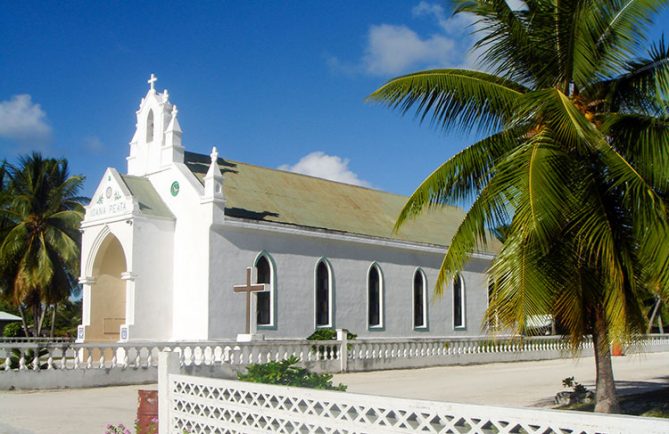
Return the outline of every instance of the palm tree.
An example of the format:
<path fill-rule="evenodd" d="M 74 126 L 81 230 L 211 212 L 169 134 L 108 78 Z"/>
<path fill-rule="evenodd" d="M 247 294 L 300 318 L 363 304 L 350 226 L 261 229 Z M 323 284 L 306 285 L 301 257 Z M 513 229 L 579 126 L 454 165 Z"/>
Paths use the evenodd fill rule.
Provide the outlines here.
<path fill-rule="evenodd" d="M 473 200 L 443 259 L 435 291 L 442 294 L 446 283 L 464 266 L 472 251 L 487 245 L 491 228 L 508 227 L 502 246 L 489 271 L 493 289 L 487 320 L 494 318 L 502 325 L 523 333 L 528 316 L 550 313 L 565 330 L 575 352 L 588 334 L 592 334 L 596 359 L 596 411 L 615 412 L 619 408 L 612 371 L 609 345 L 612 339 L 624 341 L 644 331 L 645 322 L 642 301 L 651 287 L 666 296 L 669 278 L 668 218 L 666 205 L 669 194 L 669 51 L 662 40 L 651 46 L 646 56 L 638 56 L 653 16 L 667 1 L 641 0 L 525 0 L 519 9 L 512 9 L 505 0 L 457 0 L 455 12 L 472 14 L 479 38 L 474 47 L 483 53 L 479 59 L 487 72 L 457 69 L 427 70 L 392 79 L 368 97 L 405 113 L 411 111 L 447 130 L 476 131 L 485 137 L 461 151 L 436 169 L 413 193 L 398 218 L 395 229 L 427 208 Z"/>
<path fill-rule="evenodd" d="M 18 166 L 7 165 L 8 182 L 5 189 L 5 204 L 1 208 L 5 228 L 0 246 L 0 273 L 5 289 L 19 308 L 25 324 L 25 307 L 32 309 L 34 337 L 40 335 L 46 309 L 51 305 L 54 313 L 57 304 L 69 296 L 79 265 L 80 239 L 79 226 L 84 214 L 82 203 L 84 199 L 78 195 L 83 183 L 82 176 L 70 176 L 67 161 L 43 158 L 40 154 L 34 153 L 27 157 L 20 158 Z"/>

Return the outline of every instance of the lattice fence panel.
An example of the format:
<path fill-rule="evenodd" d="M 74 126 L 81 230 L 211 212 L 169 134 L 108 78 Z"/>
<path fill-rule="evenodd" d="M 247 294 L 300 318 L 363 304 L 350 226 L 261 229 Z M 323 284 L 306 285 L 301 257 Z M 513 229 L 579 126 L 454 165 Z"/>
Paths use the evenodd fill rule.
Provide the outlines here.
<path fill-rule="evenodd" d="M 179 434 L 220 433 L 403 433 L 562 434 L 584 434 L 630 432 L 656 433 L 669 432 L 669 422 L 645 418 L 593 415 L 581 413 L 544 410 L 506 408 L 424 401 L 285 387 L 174 375 L 170 375 L 170 432 Z"/>

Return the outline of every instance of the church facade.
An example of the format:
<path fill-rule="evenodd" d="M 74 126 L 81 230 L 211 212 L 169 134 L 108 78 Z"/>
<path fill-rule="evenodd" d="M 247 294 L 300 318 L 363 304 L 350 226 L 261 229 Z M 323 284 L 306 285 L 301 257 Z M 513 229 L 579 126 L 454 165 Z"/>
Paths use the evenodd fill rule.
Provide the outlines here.
<path fill-rule="evenodd" d="M 157 92 L 153 75 L 149 90 L 136 113 L 136 131 L 130 143 L 126 174 L 108 167 L 97 188 L 82 223 L 82 257 L 80 282 L 83 287 L 83 312 L 78 341 L 161 341 L 230 339 L 246 332 L 246 294 L 232 290 L 237 285 L 254 286 L 262 291 L 250 293 L 250 331 L 271 338 L 304 338 L 318 328 L 344 328 L 364 338 L 471 336 L 483 334 L 482 318 L 487 305 L 487 271 L 494 254 L 490 252 L 475 252 L 469 264 L 439 298 L 432 293 L 443 254 L 464 213 L 454 206 L 428 212 L 393 234 L 392 228 L 406 197 L 375 190 L 229 160 L 219 156 L 215 147 L 209 156 L 184 151 L 177 107 L 170 102 L 167 91 Z M 252 269 L 247 283 L 247 268 Z"/>

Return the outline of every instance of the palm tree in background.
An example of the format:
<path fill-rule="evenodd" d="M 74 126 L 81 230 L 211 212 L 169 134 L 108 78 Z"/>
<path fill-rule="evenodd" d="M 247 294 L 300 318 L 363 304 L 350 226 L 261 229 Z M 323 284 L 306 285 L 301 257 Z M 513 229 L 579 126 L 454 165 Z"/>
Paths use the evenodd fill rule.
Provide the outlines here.
<path fill-rule="evenodd" d="M 83 176 L 70 176 L 67 161 L 45 158 L 36 152 L 29 156 L 20 158 L 18 166 L 3 164 L 2 202 L 0 208 L 0 284 L 4 292 L 17 306 L 22 316 L 26 333 L 26 307 L 32 311 L 34 336 L 40 336 L 46 311 L 50 305 L 54 314 L 58 304 L 69 296 L 79 270 L 80 235 L 79 228 L 84 212 L 82 204 L 85 198 L 78 196 L 83 184 Z"/>
<path fill-rule="evenodd" d="M 593 334 L 597 378 L 595 411 L 616 412 L 619 408 L 611 364 L 610 341 L 626 341 L 645 331 L 643 299 L 651 291 L 666 298 L 669 279 L 669 222 L 666 205 L 669 193 L 669 53 L 663 41 L 648 46 L 645 37 L 653 16 L 667 1 L 643 0 L 525 0 L 519 9 L 513 9 L 503 0 L 456 0 L 456 12 L 474 16 L 480 61 L 487 72 L 457 69 L 427 70 L 392 79 L 368 97 L 405 113 L 414 110 L 421 120 L 428 119 L 446 130 L 475 131 L 485 136 L 441 165 L 413 193 L 398 218 L 395 229 L 427 208 L 473 200 L 444 257 L 435 290 L 438 294 L 464 265 L 472 252 L 485 246 L 490 239 L 490 228 L 505 227 L 504 242 L 489 271 L 493 291 L 487 317 L 522 334 L 525 330 L 528 317 L 550 313 L 565 330 L 575 352 L 588 334 Z"/>

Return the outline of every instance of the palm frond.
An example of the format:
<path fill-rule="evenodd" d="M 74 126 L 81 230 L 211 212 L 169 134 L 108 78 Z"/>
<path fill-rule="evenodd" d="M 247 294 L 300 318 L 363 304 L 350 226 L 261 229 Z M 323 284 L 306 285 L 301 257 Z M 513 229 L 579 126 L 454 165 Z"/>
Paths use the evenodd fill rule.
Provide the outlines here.
<path fill-rule="evenodd" d="M 602 126 L 602 132 L 606 135 L 613 146 L 641 175 L 653 188 L 657 190 L 668 199 L 669 191 L 669 152 L 669 117 L 660 118 L 641 114 L 616 114 L 608 117 Z"/>
<path fill-rule="evenodd" d="M 495 161 L 518 146 L 523 135 L 522 130 L 507 130 L 486 138 L 466 148 L 444 163 L 425 179 L 407 201 L 396 221 L 395 230 L 396 232 L 406 220 L 418 215 L 426 208 L 452 203 L 456 203 L 473 198 L 483 189 L 494 172 Z"/>
<path fill-rule="evenodd" d="M 574 195 L 573 167 L 575 161 L 549 136 L 549 130 L 539 132 L 527 141 L 528 145 L 523 154 L 514 156 L 515 164 L 505 164 L 499 174 L 515 187 L 517 194 L 512 232 L 520 232 L 524 238 L 532 239 L 534 247 L 546 253 L 550 250 L 556 234 L 560 232 L 568 218 L 568 213 L 579 201 Z"/>
<path fill-rule="evenodd" d="M 475 0 L 456 1 L 455 13 L 463 13 L 472 14 L 476 20 L 474 27 L 479 38 L 473 46 L 473 50 L 482 53 L 480 59 L 482 66 L 491 70 L 494 74 L 511 80 L 529 85 L 541 83 L 546 76 L 544 72 L 555 59 L 555 53 L 539 42 L 535 29 L 537 20 L 546 15 L 541 13 L 541 9 L 547 7 L 536 2 L 527 2 L 527 8 L 513 10 L 505 0 L 495 0 L 489 1 Z"/>
<path fill-rule="evenodd" d="M 650 115 L 665 116 L 669 111 L 669 49 L 663 38 L 651 46 L 646 58 L 633 59 L 625 64 L 624 68 L 626 72 L 606 82 L 606 86 L 609 90 L 609 97 L 612 111 L 620 111 L 625 113 L 636 112 Z"/>
<path fill-rule="evenodd" d="M 465 131 L 496 132 L 504 122 L 510 119 L 516 99 L 526 91 L 524 87 L 512 81 L 481 72 L 453 69 L 427 71 L 403 76 L 391 80 L 378 89 L 368 97 L 369 101 L 380 102 L 404 114 L 414 108 L 421 121 L 429 117 L 433 123 L 445 129 L 458 128 Z"/>
<path fill-rule="evenodd" d="M 597 49 L 592 52 L 601 57 L 599 74 L 604 77 L 615 76 L 617 71 L 624 67 L 626 61 L 634 56 L 642 48 L 654 16 L 662 8 L 666 6 L 666 0 L 604 0 L 593 3 L 592 7 L 596 9 L 599 18 L 597 22 L 590 22 L 593 46 Z"/>
<path fill-rule="evenodd" d="M 521 232 L 512 229 L 511 233 L 494 261 L 489 271 L 490 279 L 494 283 L 488 313 L 488 320 L 498 319 L 501 326 L 521 334 L 525 333 L 527 318 L 532 316 L 549 314 L 551 310 L 553 295 L 555 291 L 552 276 L 547 275 L 545 267 L 541 266 L 541 256 L 536 254 L 541 250 L 533 248 L 531 239 L 524 238 Z M 512 222 L 512 228 L 519 226 Z"/>

